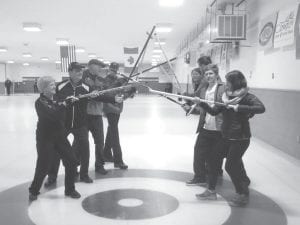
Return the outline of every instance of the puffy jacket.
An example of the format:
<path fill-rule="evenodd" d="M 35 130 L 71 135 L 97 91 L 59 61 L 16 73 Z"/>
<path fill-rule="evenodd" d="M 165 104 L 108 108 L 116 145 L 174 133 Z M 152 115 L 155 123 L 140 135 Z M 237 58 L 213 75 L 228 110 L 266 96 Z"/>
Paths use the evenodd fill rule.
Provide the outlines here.
<path fill-rule="evenodd" d="M 224 106 L 217 106 L 211 107 L 205 103 L 200 104 L 207 112 L 213 115 L 216 115 L 222 112 L 223 116 L 223 122 L 221 128 L 222 134 L 224 138 L 232 140 L 236 140 L 249 139 L 251 136 L 251 132 L 250 130 L 249 119 L 255 114 L 265 113 L 265 108 L 262 102 L 253 94 L 247 93 L 243 99 L 239 103 L 237 113 L 231 108 L 228 109 Z"/>
<path fill-rule="evenodd" d="M 83 98 L 73 104 L 66 109 L 66 115 L 65 124 L 67 129 L 75 128 L 79 128 L 85 126 L 86 126 L 87 122 L 86 115 L 87 117 L 87 105 L 90 99 L 86 98 Z M 91 87 L 81 81 L 78 83 L 76 87 L 74 87 L 71 83 L 69 79 L 59 83 L 56 88 L 56 93 L 57 97 L 60 101 L 64 101 L 68 96 L 78 96 L 84 94 L 90 93 L 92 89 L 91 88 Z M 100 95 L 99 97 L 92 99 L 95 100 L 105 102 L 114 102 L 114 97 L 109 96 L 105 95 Z"/>

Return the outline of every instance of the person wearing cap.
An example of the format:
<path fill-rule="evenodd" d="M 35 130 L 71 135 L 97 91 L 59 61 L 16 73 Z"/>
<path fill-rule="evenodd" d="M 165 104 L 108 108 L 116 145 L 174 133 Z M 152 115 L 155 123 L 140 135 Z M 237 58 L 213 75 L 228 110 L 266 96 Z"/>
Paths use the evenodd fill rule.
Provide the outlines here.
<path fill-rule="evenodd" d="M 62 160 L 65 167 L 65 195 L 74 198 L 81 198 L 80 194 L 75 189 L 75 185 L 74 183 L 76 168 L 79 164 L 68 140 L 66 134 L 64 119 L 65 112 L 68 106 L 66 101 L 60 102 L 55 101 L 55 82 L 53 78 L 48 76 L 43 76 L 37 82 L 37 86 L 41 96 L 35 101 L 35 108 L 37 113 L 38 119 L 36 132 L 36 136 L 37 158 L 34 178 L 29 189 L 29 200 L 33 201 L 37 199 L 43 181 L 47 174 L 51 161 L 54 157 L 56 152 Z M 73 101 L 74 97 L 71 97 L 71 101 Z"/>
<path fill-rule="evenodd" d="M 91 133 L 93 137 L 95 146 L 95 171 L 103 175 L 108 174 L 104 167 L 103 149 L 104 143 L 104 139 L 103 120 L 102 115 L 103 117 L 103 103 L 98 101 L 92 100 L 88 102 L 87 109 L 87 121 L 88 129 Z M 93 90 L 102 90 L 104 87 L 104 77 L 106 73 L 105 67 L 106 65 L 102 62 L 96 59 L 91 59 L 88 63 L 88 67 L 83 73 L 83 79 L 84 83 L 89 85 Z"/>
<path fill-rule="evenodd" d="M 103 110 L 106 116 L 108 121 L 108 125 L 105 142 L 104 149 L 104 155 L 107 162 L 114 162 L 114 168 L 126 169 L 129 167 L 124 163 L 122 155 L 122 151 L 120 143 L 118 125 L 121 113 L 123 109 L 123 102 L 121 103 L 104 103 Z M 126 79 L 116 76 L 119 68 L 119 64 L 115 62 L 112 62 L 109 67 L 109 72 L 105 79 L 105 83 L 107 86 L 107 88 L 112 88 L 121 86 L 127 83 Z M 136 92 L 136 88 L 132 88 L 128 91 L 122 91 L 123 98 L 125 99 L 132 96 Z M 113 155 L 111 154 L 113 150 Z M 112 93 L 115 94 L 117 93 Z"/>
<path fill-rule="evenodd" d="M 89 160 L 89 155 L 90 157 L 89 148 L 88 132 L 87 123 L 87 105 L 90 99 L 86 98 L 82 98 L 66 110 L 65 124 L 67 129 L 67 134 L 73 133 L 74 139 L 72 146 L 78 157 L 80 161 L 80 181 L 87 183 L 91 183 L 94 181 L 88 176 Z M 82 70 L 84 67 L 76 62 L 72 62 L 69 66 L 68 70 L 70 78 L 64 81 L 60 82 L 57 86 L 57 93 L 58 99 L 62 100 L 67 98 L 69 96 L 77 96 L 86 94 L 91 92 L 95 94 L 93 99 L 98 101 L 109 102 L 119 102 L 123 100 L 120 98 L 115 98 L 110 96 L 104 95 L 97 96 L 96 90 L 93 92 L 92 88 L 88 85 L 84 83 L 82 78 L 83 74 Z M 59 167 L 59 159 L 57 158 L 53 162 L 53 164 L 49 171 L 48 180 L 45 186 L 48 187 L 55 183 Z"/>

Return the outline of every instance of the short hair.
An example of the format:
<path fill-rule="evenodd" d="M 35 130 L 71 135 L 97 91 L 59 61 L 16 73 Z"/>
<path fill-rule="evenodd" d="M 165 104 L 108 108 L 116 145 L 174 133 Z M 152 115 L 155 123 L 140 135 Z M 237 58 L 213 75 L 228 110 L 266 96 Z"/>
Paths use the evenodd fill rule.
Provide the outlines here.
<path fill-rule="evenodd" d="M 191 72 L 191 73 L 196 72 L 200 74 L 201 76 L 203 73 L 203 71 L 199 68 L 194 68 Z"/>
<path fill-rule="evenodd" d="M 54 78 L 50 76 L 42 76 L 44 77 L 40 77 L 37 82 L 37 86 L 40 93 L 43 93 L 46 88 L 48 87 L 51 82 L 55 82 Z"/>
<path fill-rule="evenodd" d="M 205 66 L 204 69 L 204 73 L 209 70 L 211 70 L 217 75 L 219 75 L 219 69 L 217 64 L 209 64 Z"/>
<path fill-rule="evenodd" d="M 242 72 L 237 70 L 233 70 L 226 74 L 225 77 L 227 82 L 231 83 L 232 86 L 231 91 L 235 91 L 240 89 L 242 88 L 246 88 L 247 86 L 247 82 L 245 77 Z"/>
<path fill-rule="evenodd" d="M 212 63 L 212 61 L 210 57 L 211 56 L 201 56 L 197 61 L 198 65 L 207 65 Z"/>

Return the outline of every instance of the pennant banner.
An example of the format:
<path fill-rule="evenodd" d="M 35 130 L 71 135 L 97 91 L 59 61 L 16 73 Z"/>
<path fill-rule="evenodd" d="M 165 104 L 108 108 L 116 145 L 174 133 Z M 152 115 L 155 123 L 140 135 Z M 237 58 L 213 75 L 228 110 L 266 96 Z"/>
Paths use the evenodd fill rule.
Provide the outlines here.
<path fill-rule="evenodd" d="M 131 48 L 125 47 L 124 48 L 124 72 L 126 73 L 130 73 L 134 66 L 138 57 L 138 47 Z M 136 70 L 137 72 L 137 67 Z"/>

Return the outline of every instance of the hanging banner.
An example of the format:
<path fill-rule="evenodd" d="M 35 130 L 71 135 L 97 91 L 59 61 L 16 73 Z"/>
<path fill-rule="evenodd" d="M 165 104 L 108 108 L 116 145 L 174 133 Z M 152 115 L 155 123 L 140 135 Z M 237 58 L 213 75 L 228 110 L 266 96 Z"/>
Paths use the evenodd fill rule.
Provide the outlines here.
<path fill-rule="evenodd" d="M 258 44 L 259 42 L 259 50 L 267 50 L 273 48 L 273 39 L 275 31 L 277 17 L 278 13 L 276 11 L 276 13 L 271 15 L 264 19 L 260 22 L 259 31 Z"/>
<path fill-rule="evenodd" d="M 279 11 L 274 38 L 274 48 L 280 48 L 288 45 L 292 45 L 294 42 L 294 34 L 296 19 L 298 9 L 298 5 L 292 8 Z"/>

